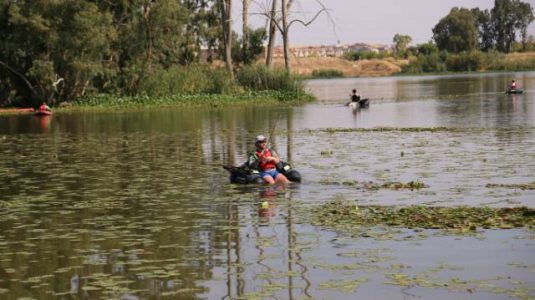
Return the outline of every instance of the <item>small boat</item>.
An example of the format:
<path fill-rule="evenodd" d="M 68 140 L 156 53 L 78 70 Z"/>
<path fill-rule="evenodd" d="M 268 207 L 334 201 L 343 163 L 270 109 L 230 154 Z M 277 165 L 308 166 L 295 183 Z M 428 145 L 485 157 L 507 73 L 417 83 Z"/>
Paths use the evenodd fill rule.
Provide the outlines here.
<path fill-rule="evenodd" d="M 519 94 L 523 93 L 523 90 L 521 89 L 510 89 L 506 91 L 506 94 Z"/>
<path fill-rule="evenodd" d="M 37 116 L 48 116 L 52 115 L 52 111 L 39 111 L 39 110 L 35 112 L 34 115 Z"/>
<path fill-rule="evenodd" d="M 369 98 L 365 98 L 358 101 L 352 101 L 348 103 L 347 102 L 347 106 L 349 106 L 353 109 L 360 108 L 364 108 L 369 107 Z"/>
<path fill-rule="evenodd" d="M 251 170 L 244 165 L 238 167 L 234 166 L 224 166 L 222 167 L 230 173 L 230 182 L 240 184 L 260 184 L 264 182 L 259 172 L 255 170 Z M 290 165 L 284 162 L 277 163 L 277 170 L 284 175 L 292 182 L 300 183 L 302 179 L 300 174 L 297 170 L 293 169 Z"/>

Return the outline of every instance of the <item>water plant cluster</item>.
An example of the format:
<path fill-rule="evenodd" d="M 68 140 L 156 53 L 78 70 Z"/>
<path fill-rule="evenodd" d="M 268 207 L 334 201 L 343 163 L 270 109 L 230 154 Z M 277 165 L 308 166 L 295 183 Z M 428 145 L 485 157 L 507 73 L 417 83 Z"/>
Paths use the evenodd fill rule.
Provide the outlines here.
<path fill-rule="evenodd" d="M 387 132 L 391 131 L 410 132 L 438 132 L 447 131 L 451 132 L 464 131 L 468 130 L 465 128 L 441 127 L 376 127 L 372 128 L 329 128 L 321 129 L 321 131 L 332 133 L 357 132 Z"/>
<path fill-rule="evenodd" d="M 351 181 L 344 181 L 340 182 L 336 181 L 324 180 L 319 183 L 322 184 L 339 184 L 349 186 L 355 186 L 360 189 L 372 190 L 387 189 L 397 190 L 402 189 L 408 189 L 412 190 L 430 187 L 426 184 L 418 180 L 414 181 L 404 182 L 386 182 L 381 184 L 379 183 L 375 183 L 371 181 L 360 182 L 355 180 Z"/>
<path fill-rule="evenodd" d="M 366 226 L 384 225 L 410 228 L 455 230 L 462 232 L 474 231 L 480 228 L 491 229 L 504 229 L 526 227 L 534 228 L 535 224 L 535 209 L 524 207 L 502 208 L 460 206 L 454 207 L 435 207 L 416 205 L 403 207 L 370 205 L 366 206 L 359 206 L 353 203 L 335 200 L 313 209 L 314 222 L 319 225 L 331 227 Z"/>
<path fill-rule="evenodd" d="M 490 183 L 485 186 L 488 188 L 508 188 L 526 190 L 535 190 L 535 182 L 530 182 L 532 183 L 522 184 L 490 184 Z"/>
<path fill-rule="evenodd" d="M 253 104 L 257 105 L 292 104 L 311 101 L 313 99 L 311 95 L 299 92 L 273 91 L 260 91 L 256 92 L 249 92 L 238 95 L 212 94 L 179 94 L 154 97 L 145 94 L 130 96 L 111 94 L 102 94 L 79 98 L 74 101 L 72 106 L 67 106 L 68 110 L 90 108 L 104 108 L 108 109 L 113 108 L 123 109 L 134 108 L 163 107 L 170 106 L 177 107 L 200 106 L 217 107 L 223 105 L 234 105 Z"/>

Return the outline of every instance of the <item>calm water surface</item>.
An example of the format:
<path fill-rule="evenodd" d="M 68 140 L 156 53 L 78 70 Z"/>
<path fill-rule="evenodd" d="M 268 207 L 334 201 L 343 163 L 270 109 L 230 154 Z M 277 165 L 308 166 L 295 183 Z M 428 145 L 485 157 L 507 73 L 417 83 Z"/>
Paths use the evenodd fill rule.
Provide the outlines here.
<path fill-rule="evenodd" d="M 535 72 L 524 73 L 327 80 L 311 80 L 306 85 L 320 100 L 297 108 L 246 107 L 215 109 L 179 109 L 121 113 L 58 113 L 49 119 L 26 116 L 0 116 L 0 298 L 5 299 L 235 299 L 239 298 L 282 299 L 454 299 L 526 299 L 535 297 L 535 236 L 532 229 L 484 230 L 470 236 L 453 236 L 437 231 L 376 227 L 364 236 L 312 226 L 308 209 L 336 198 L 365 205 L 512 206 L 535 207 L 533 190 L 485 187 L 489 184 L 523 184 L 535 182 Z M 302 173 L 305 182 L 285 188 L 230 185 L 222 165 L 243 163 L 257 133 L 268 135 L 273 146 Z M 409 182 L 419 180 L 430 187 L 418 190 L 365 190 L 343 182 Z M 344 105 L 353 87 L 372 102 L 368 109 L 353 111 Z M 522 95 L 506 95 L 503 90 L 512 77 L 526 90 Z M 362 130 L 389 126 L 385 131 Z"/>

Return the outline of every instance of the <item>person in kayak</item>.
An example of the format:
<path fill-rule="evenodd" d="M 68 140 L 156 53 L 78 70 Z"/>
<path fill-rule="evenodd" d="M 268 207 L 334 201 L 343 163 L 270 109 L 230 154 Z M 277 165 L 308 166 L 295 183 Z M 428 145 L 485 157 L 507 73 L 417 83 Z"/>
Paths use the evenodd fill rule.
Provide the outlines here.
<path fill-rule="evenodd" d="M 361 98 L 360 94 L 359 94 L 357 89 L 353 89 L 352 91 L 352 95 L 350 96 L 351 98 L 351 102 L 358 102 L 362 99 Z"/>
<path fill-rule="evenodd" d="M 279 157 L 275 151 L 267 147 L 267 138 L 262 135 L 258 135 L 255 139 L 255 150 L 249 157 L 247 161 L 247 165 L 252 169 L 258 170 L 261 176 L 265 183 L 270 184 L 281 183 L 285 184 L 290 183 L 286 176 L 281 173 L 277 171 L 276 164 L 281 161 Z"/>
<path fill-rule="evenodd" d="M 516 82 L 514 81 L 516 80 L 512 80 L 510 88 L 512 90 L 516 90 L 517 86 Z"/>
<path fill-rule="evenodd" d="M 38 111 L 41 112 L 50 112 L 51 110 L 51 108 L 45 103 L 47 102 L 44 102 L 39 106 Z"/>

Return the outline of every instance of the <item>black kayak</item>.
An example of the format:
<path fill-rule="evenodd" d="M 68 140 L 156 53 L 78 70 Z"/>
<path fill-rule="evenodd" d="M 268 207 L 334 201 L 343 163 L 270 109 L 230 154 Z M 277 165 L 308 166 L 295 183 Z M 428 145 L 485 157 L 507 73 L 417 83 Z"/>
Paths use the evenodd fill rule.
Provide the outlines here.
<path fill-rule="evenodd" d="M 523 90 L 521 89 L 510 89 L 506 91 L 506 94 L 519 94 L 523 93 Z"/>
<path fill-rule="evenodd" d="M 243 165 L 238 167 L 234 166 L 224 166 L 222 167 L 230 173 L 230 182 L 240 184 L 260 184 L 264 182 L 258 171 L 250 169 Z M 290 165 L 284 162 L 277 163 L 277 170 L 281 173 L 286 176 L 289 181 L 300 183 L 301 181 L 301 176 L 299 172 L 291 167 Z"/>
<path fill-rule="evenodd" d="M 347 102 L 347 106 L 349 106 L 353 108 L 364 108 L 369 107 L 369 98 L 365 98 L 358 101 L 352 101 L 348 103 Z"/>

